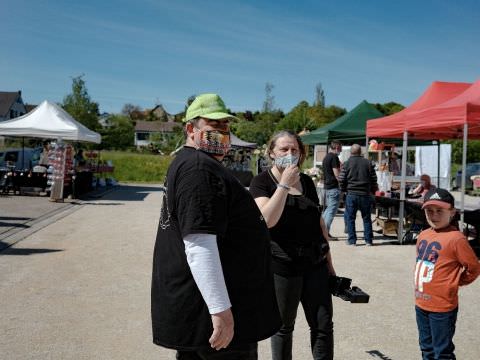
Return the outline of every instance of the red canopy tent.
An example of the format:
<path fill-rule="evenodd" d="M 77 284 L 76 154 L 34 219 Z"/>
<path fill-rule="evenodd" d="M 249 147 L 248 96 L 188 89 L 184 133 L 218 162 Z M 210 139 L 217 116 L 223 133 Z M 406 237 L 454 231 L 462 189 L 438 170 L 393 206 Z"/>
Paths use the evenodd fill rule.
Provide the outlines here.
<path fill-rule="evenodd" d="M 367 137 L 392 138 L 403 138 L 403 151 L 406 152 L 409 138 L 420 139 L 453 139 L 463 137 L 464 141 L 462 170 L 461 203 L 461 223 L 463 227 L 464 209 L 465 177 L 466 159 L 466 143 L 468 138 L 480 138 L 480 80 L 473 84 L 463 83 L 433 82 L 417 101 L 407 108 L 396 114 L 378 119 L 367 121 L 366 133 Z M 403 218 L 405 195 L 405 181 L 406 155 L 402 159 L 401 199 L 399 214 L 399 218 Z M 401 241 L 403 234 L 403 223 L 399 221 L 399 240 Z M 469 132 L 469 123 L 472 129 L 472 133 Z"/>
<path fill-rule="evenodd" d="M 406 128 L 409 138 L 421 138 L 450 139 L 463 138 L 464 125 L 467 125 L 468 134 L 467 139 L 480 139 L 480 80 L 478 80 L 463 92 L 453 98 L 442 103 L 419 111 L 411 112 L 406 116 Z"/>
<path fill-rule="evenodd" d="M 389 116 L 367 121 L 366 130 L 366 135 L 370 138 L 374 137 L 381 138 L 396 138 L 401 139 L 406 128 L 407 117 L 413 113 L 442 103 L 462 93 L 472 85 L 471 83 L 446 82 L 434 81 L 429 87 L 413 104 L 399 112 Z"/>
<path fill-rule="evenodd" d="M 461 193 L 461 223 L 463 227 L 464 213 L 465 177 L 466 166 L 467 144 L 468 139 L 480 139 L 480 80 L 477 80 L 474 84 L 457 96 L 438 105 L 427 108 L 423 110 L 410 113 L 406 118 L 406 130 L 409 138 L 420 138 L 424 139 L 433 137 L 437 139 L 463 139 L 462 170 Z"/>

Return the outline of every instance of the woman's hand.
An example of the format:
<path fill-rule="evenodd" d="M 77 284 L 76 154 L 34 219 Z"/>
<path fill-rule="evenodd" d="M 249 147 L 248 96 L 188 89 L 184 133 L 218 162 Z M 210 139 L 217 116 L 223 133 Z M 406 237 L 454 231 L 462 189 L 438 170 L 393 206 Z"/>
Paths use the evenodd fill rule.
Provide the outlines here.
<path fill-rule="evenodd" d="M 416 195 L 420 194 L 423 190 L 423 187 L 420 183 L 412 192 L 412 194 Z"/>
<path fill-rule="evenodd" d="M 279 183 L 287 186 L 292 187 L 300 180 L 300 171 L 297 165 L 289 165 L 288 167 L 283 170 Z"/>

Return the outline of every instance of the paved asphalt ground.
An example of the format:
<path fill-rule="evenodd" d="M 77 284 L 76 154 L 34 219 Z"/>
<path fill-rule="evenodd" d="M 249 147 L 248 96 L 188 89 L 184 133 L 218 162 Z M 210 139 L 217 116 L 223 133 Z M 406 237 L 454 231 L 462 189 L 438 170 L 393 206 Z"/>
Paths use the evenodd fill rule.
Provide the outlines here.
<path fill-rule="evenodd" d="M 160 206 L 159 186 L 137 186 L 120 186 L 100 198 L 63 204 L 49 203 L 47 198 L 0 197 L 0 244 L 4 249 L 0 251 L 0 359 L 175 359 L 174 352 L 152 345 L 150 323 L 150 286 L 152 254 Z M 365 247 L 361 238 L 357 247 L 349 247 L 342 241 L 331 242 L 332 252 L 337 274 L 353 278 L 353 283 L 370 294 L 370 304 L 351 304 L 334 297 L 335 347 L 335 359 L 348 360 L 377 359 L 406 360 L 420 359 L 414 315 L 413 290 L 413 273 L 415 250 L 413 245 L 397 245 L 377 235 L 374 247 Z M 479 307 L 480 280 L 461 290 L 460 309 L 455 340 L 458 359 L 475 360 L 480 359 L 480 314 Z M 310 359 L 308 328 L 300 307 L 294 340 L 294 359 Z M 269 340 L 259 344 L 259 359 L 270 359 Z M 343 219 L 337 215 L 332 232 L 343 240 Z"/>

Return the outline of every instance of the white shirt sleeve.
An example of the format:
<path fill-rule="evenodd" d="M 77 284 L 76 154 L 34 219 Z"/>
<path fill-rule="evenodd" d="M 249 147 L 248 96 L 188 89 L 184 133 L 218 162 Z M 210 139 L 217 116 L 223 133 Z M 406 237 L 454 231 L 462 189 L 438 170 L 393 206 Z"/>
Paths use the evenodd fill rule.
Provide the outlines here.
<path fill-rule="evenodd" d="M 227 310 L 231 306 L 224 278 L 216 240 L 216 235 L 208 234 L 189 234 L 183 239 L 188 263 L 195 281 L 209 310 L 210 314 L 215 314 Z"/>

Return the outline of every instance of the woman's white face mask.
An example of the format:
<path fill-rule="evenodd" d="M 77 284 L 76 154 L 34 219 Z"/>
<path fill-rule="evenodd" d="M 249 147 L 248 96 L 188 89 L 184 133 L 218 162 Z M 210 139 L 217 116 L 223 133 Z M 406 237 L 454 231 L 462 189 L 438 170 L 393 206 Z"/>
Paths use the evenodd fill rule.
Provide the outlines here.
<path fill-rule="evenodd" d="M 271 154 L 273 164 L 279 169 L 286 168 L 291 165 L 298 165 L 300 157 L 300 151 L 298 143 L 296 139 L 291 136 L 286 135 L 278 138 L 276 141 Z"/>
<path fill-rule="evenodd" d="M 298 163 L 299 157 L 291 154 L 288 154 L 280 157 L 276 157 L 274 160 L 274 164 L 278 167 L 282 168 L 286 168 L 290 165 L 297 165 Z"/>

